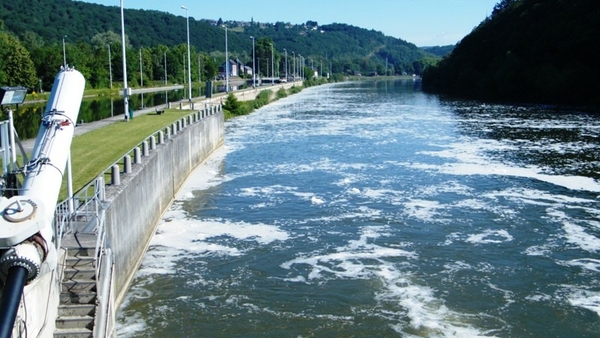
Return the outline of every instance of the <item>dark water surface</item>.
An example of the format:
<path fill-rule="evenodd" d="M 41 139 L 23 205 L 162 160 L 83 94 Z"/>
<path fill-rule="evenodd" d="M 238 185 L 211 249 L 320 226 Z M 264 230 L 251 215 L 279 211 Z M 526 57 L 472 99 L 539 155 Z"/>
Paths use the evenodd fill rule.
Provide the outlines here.
<path fill-rule="evenodd" d="M 597 117 L 583 113 L 445 100 L 421 92 L 418 81 L 381 81 L 338 84 L 311 88 L 245 116 L 226 122 L 226 146 L 194 173 L 163 220 L 118 316 L 120 337 L 600 337 L 600 153 L 600 125 Z"/>

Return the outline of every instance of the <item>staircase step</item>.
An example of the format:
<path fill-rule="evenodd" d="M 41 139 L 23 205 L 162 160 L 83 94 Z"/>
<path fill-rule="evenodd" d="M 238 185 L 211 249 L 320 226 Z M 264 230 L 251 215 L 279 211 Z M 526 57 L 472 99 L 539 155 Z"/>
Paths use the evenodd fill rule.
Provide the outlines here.
<path fill-rule="evenodd" d="M 72 279 L 81 280 L 95 280 L 95 276 L 96 272 L 95 269 L 85 268 L 66 268 L 64 271 L 63 279 L 66 280 Z"/>
<path fill-rule="evenodd" d="M 59 316 L 95 316 L 96 304 L 73 304 L 71 305 L 59 305 Z"/>
<path fill-rule="evenodd" d="M 56 319 L 56 328 L 59 329 L 93 329 L 94 321 L 94 317 L 90 316 L 61 316 Z"/>
<path fill-rule="evenodd" d="M 96 282 L 93 280 L 63 280 L 61 288 L 63 292 L 80 293 L 78 292 L 96 292 Z"/>
<path fill-rule="evenodd" d="M 72 257 L 93 257 L 95 254 L 95 248 L 91 247 L 66 247 L 69 256 Z"/>
<path fill-rule="evenodd" d="M 93 332 L 92 330 L 84 329 L 57 329 L 54 334 L 53 338 L 93 338 Z"/>
<path fill-rule="evenodd" d="M 93 257 L 72 257 L 68 256 L 66 260 L 66 266 L 70 268 L 79 269 L 91 269 L 95 268 L 95 261 Z"/>
<path fill-rule="evenodd" d="M 61 292 L 60 299 L 60 304 L 95 304 L 96 300 L 96 292 L 82 292 L 78 293 L 66 292 Z"/>

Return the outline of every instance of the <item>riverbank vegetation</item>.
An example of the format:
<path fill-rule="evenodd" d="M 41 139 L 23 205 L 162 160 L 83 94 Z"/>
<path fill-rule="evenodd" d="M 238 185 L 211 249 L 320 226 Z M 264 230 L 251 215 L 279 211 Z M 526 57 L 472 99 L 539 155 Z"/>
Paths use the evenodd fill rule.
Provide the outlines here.
<path fill-rule="evenodd" d="M 241 101 L 232 93 L 229 94 L 223 106 L 225 113 L 225 119 L 233 118 L 233 117 L 250 114 L 255 110 L 260 108 L 268 104 L 273 101 L 298 93 L 304 88 L 324 84 L 330 82 L 324 78 L 312 78 L 304 81 L 303 86 L 298 86 L 294 85 L 287 90 L 281 87 L 275 94 L 271 89 L 262 90 L 254 100 L 246 101 Z"/>
<path fill-rule="evenodd" d="M 441 93 L 466 98 L 498 101 L 600 106 L 600 67 L 598 63 L 596 46 L 600 46 L 600 3 L 596 0 L 502 0 L 496 6 L 491 16 L 477 27 L 456 46 L 454 50 L 437 65 L 426 70 L 423 77 L 423 89 L 428 92 Z"/>

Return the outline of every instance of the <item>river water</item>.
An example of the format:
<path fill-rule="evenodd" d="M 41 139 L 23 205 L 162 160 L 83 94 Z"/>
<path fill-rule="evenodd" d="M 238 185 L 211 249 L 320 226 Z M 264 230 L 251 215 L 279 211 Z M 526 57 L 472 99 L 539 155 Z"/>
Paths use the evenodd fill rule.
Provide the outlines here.
<path fill-rule="evenodd" d="M 418 80 L 345 83 L 315 87 L 271 104 L 250 115 L 227 121 L 225 145 L 193 174 L 162 221 L 118 315 L 118 337 L 600 337 L 600 159 L 600 125 L 598 117 L 581 112 L 535 107 L 509 106 L 447 100 L 421 92 Z"/>

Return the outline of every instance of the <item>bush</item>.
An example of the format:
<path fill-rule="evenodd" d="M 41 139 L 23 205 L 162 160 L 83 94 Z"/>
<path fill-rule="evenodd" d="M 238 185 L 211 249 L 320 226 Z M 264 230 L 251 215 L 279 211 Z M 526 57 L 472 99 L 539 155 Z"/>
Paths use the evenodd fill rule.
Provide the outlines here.
<path fill-rule="evenodd" d="M 229 111 L 234 114 L 235 114 L 235 112 L 239 110 L 240 104 L 240 103 L 236 96 L 232 93 L 230 93 L 227 98 L 225 104 L 223 105 L 223 109 L 225 109 Z"/>
<path fill-rule="evenodd" d="M 290 94 L 295 94 L 299 93 L 302 89 L 303 88 L 293 85 L 295 86 L 292 86 L 289 90 Z"/>
<path fill-rule="evenodd" d="M 271 98 L 272 92 L 271 90 L 264 90 L 259 93 L 254 101 L 254 108 L 257 109 L 269 103 Z"/>
<path fill-rule="evenodd" d="M 280 88 L 277 92 L 276 94 L 276 98 L 279 99 L 280 99 L 284 98 L 288 96 L 287 92 L 284 88 Z"/>

